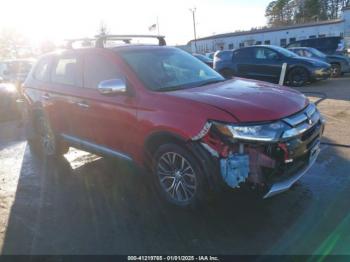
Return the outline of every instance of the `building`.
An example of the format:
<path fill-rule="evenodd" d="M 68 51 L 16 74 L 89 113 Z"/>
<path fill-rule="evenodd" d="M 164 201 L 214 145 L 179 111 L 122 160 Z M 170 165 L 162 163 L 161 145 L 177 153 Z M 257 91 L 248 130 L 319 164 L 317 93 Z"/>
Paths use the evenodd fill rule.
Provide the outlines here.
<path fill-rule="evenodd" d="M 321 21 L 305 24 L 301 24 L 288 26 L 260 29 L 255 30 L 221 34 L 200 38 L 196 42 L 192 40 L 189 42 L 192 52 L 196 52 L 195 43 L 197 46 L 197 52 L 200 53 L 212 52 L 220 49 L 229 50 L 252 45 L 266 44 L 284 46 L 295 41 L 309 38 L 313 38 L 333 36 L 339 36 L 343 37 L 348 47 L 350 47 L 350 7 L 345 7 L 342 11 L 342 15 L 340 19 L 335 20 Z"/>

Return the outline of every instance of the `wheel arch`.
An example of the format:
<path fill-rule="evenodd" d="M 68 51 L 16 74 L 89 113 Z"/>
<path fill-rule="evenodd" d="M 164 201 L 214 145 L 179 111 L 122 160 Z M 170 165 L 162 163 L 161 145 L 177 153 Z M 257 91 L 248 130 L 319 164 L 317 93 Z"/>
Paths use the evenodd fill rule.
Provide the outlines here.
<path fill-rule="evenodd" d="M 162 145 L 166 143 L 173 143 L 181 145 L 185 145 L 188 140 L 180 135 L 167 131 L 158 131 L 149 135 L 146 139 L 144 145 L 144 160 L 148 162 L 152 157 L 158 148 Z"/>
<path fill-rule="evenodd" d="M 162 145 L 168 143 L 174 143 L 187 149 L 194 157 L 198 161 L 202 168 L 210 188 L 213 190 L 218 191 L 221 186 L 221 181 L 218 174 L 219 170 L 218 161 L 215 161 L 211 155 L 206 151 L 200 143 L 185 138 L 180 135 L 165 131 L 160 131 L 152 134 L 147 138 L 144 144 L 144 166 L 150 170 L 153 162 L 152 158 L 157 149 Z"/>
<path fill-rule="evenodd" d="M 300 68 L 306 71 L 308 75 L 309 81 L 311 76 L 311 72 L 310 70 L 307 66 L 300 64 L 296 64 L 289 67 L 289 65 L 286 72 L 286 78 L 288 78 L 289 74 L 294 70 L 298 68 Z"/>
<path fill-rule="evenodd" d="M 306 66 L 302 64 L 295 64 L 287 67 L 286 75 L 287 75 L 293 70 L 297 68 L 301 68 L 307 71 L 309 75 L 311 74 L 310 69 Z"/>

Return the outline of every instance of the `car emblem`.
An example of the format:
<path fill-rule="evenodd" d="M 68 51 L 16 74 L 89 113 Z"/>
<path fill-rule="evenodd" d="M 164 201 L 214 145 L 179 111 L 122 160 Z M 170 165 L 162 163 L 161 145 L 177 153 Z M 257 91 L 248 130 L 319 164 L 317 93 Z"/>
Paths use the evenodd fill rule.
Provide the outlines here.
<path fill-rule="evenodd" d="M 313 125 L 311 124 L 313 123 L 311 118 L 307 115 L 308 123 L 309 125 Z"/>

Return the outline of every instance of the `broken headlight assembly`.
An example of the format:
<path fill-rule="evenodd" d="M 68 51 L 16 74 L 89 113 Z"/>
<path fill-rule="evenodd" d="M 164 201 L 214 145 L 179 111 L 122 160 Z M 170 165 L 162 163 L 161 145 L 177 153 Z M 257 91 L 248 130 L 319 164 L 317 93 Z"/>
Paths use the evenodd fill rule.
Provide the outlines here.
<path fill-rule="evenodd" d="M 262 142 L 277 142 L 285 131 L 290 128 L 288 125 L 281 121 L 276 122 L 257 125 L 236 125 L 226 124 L 215 122 L 213 124 L 221 134 L 222 134 L 233 139 Z"/>

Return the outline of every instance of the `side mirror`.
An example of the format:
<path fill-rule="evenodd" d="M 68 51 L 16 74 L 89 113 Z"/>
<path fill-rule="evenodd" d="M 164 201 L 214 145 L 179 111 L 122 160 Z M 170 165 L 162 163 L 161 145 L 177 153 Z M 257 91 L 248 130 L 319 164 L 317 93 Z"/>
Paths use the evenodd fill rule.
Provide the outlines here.
<path fill-rule="evenodd" d="M 110 80 L 106 80 L 99 83 L 98 87 L 98 91 L 103 95 L 111 95 L 124 94 L 127 92 L 126 81 L 123 79 L 112 79 Z"/>

